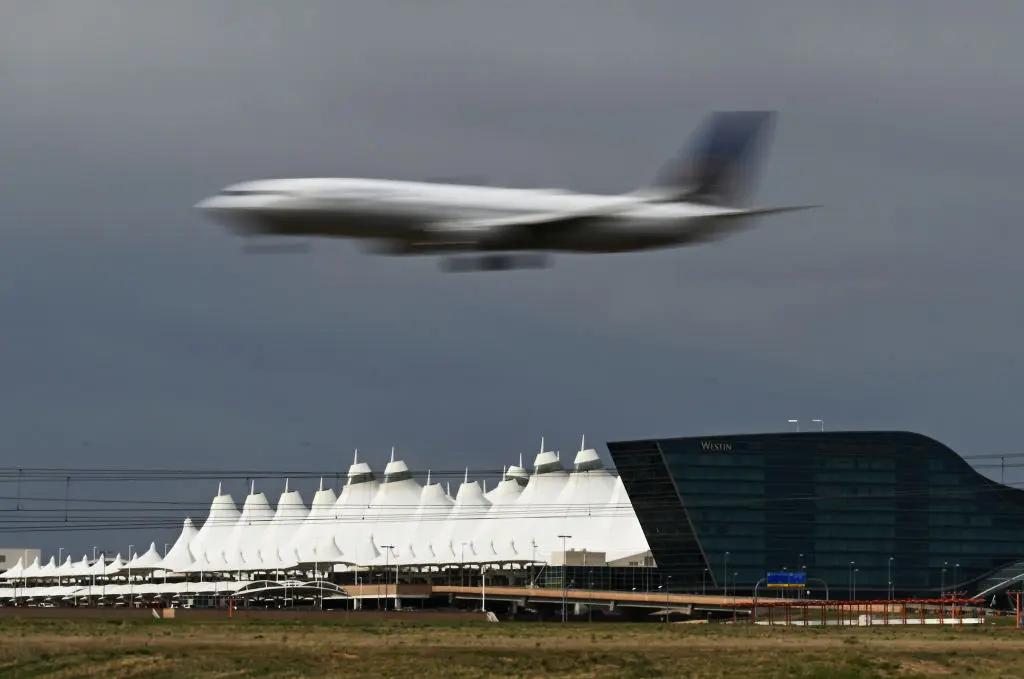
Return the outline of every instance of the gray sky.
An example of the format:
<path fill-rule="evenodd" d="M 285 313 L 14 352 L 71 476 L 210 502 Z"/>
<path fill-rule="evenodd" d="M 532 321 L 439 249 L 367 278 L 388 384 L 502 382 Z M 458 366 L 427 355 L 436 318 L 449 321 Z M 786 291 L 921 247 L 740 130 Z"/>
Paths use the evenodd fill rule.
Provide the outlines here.
<path fill-rule="evenodd" d="M 25 2 L 0 5 L 0 377 L 0 437 L 5 465 L 345 469 L 357 445 L 379 469 L 396 442 L 413 468 L 496 467 L 536 448 L 540 435 L 569 452 L 584 431 L 592 441 L 646 436 L 779 430 L 788 418 L 824 418 L 828 428 L 902 428 L 930 434 L 965 454 L 1019 451 L 1022 252 L 1020 174 L 1024 144 L 1024 49 L 1018 35 L 1024 16 L 1020 3 L 770 3 L 603 3 L 267 2 Z M 758 229 L 708 247 L 629 255 L 558 257 L 555 269 L 471 276 L 443 276 L 432 259 L 370 258 L 346 243 L 317 243 L 309 256 L 245 257 L 240 241 L 190 209 L 197 200 L 231 182 L 273 176 L 482 177 L 497 184 L 624 192 L 648 181 L 709 109 L 773 108 L 782 114 L 757 197 L 762 204 L 822 202 L 821 210 L 765 220 Z M 127 492 L 206 500 L 215 488 L 136 487 Z M 49 546 L 57 537 L 39 534 L 12 540 Z M 108 536 L 117 544 L 152 532 Z"/>

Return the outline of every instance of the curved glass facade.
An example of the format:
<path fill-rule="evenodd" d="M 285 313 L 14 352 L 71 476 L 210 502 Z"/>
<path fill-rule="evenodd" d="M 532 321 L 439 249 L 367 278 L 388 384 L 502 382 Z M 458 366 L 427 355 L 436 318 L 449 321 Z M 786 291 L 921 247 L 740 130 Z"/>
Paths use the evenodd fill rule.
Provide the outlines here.
<path fill-rule="evenodd" d="M 662 574 L 672 577 L 672 589 L 749 592 L 768 571 L 806 570 L 810 588 L 819 597 L 826 583 L 831 596 L 882 599 L 892 596 L 937 596 L 944 593 L 976 594 L 986 576 L 1024 557 L 1024 492 L 984 478 L 951 449 L 928 437 L 908 432 L 832 432 L 722 436 L 647 440 L 609 443 L 609 448 Z"/>

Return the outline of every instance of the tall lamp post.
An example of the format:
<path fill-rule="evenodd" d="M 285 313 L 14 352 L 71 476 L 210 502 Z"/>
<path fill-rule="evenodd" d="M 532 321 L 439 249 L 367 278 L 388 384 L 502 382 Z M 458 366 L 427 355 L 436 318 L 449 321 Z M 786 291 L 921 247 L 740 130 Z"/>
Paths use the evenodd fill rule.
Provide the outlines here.
<path fill-rule="evenodd" d="M 128 570 L 129 592 L 129 599 L 128 606 L 129 608 L 133 607 L 133 584 L 131 574 L 131 564 L 133 557 L 132 553 L 134 545 L 130 543 L 128 550 Z"/>
<path fill-rule="evenodd" d="M 815 423 L 819 424 L 820 430 L 822 433 L 824 430 L 824 424 L 823 419 L 818 418 L 816 419 L 812 419 L 812 422 Z"/>
<path fill-rule="evenodd" d="M 789 419 L 786 421 L 790 424 L 794 424 L 797 432 L 801 432 L 799 421 L 798 419 Z"/>
<path fill-rule="evenodd" d="M 384 593 L 385 609 L 386 611 L 386 606 L 388 582 L 388 563 L 391 550 L 394 545 L 380 545 L 385 551 L 384 589 Z M 395 600 L 393 609 L 397 611 L 397 588 L 398 572 L 397 561 L 396 563 L 395 595 Z"/>
<path fill-rule="evenodd" d="M 561 576 L 563 593 L 562 600 L 562 622 L 565 623 L 567 619 L 566 608 L 566 600 L 567 596 L 566 585 L 566 578 L 565 578 L 567 562 L 566 553 L 566 540 L 573 537 L 570 535 L 560 535 L 558 536 L 562 541 L 563 550 L 562 555 L 562 572 Z"/>
<path fill-rule="evenodd" d="M 854 571 L 855 561 L 849 561 L 848 594 L 848 599 L 855 599 Z"/>
<path fill-rule="evenodd" d="M 887 596 L 889 600 L 892 600 L 894 595 L 894 590 L 892 573 L 892 569 L 894 557 L 890 556 L 888 559 L 888 570 L 887 575 L 888 579 Z"/>
<path fill-rule="evenodd" d="M 948 562 L 944 562 L 941 571 L 941 577 L 940 598 L 945 598 L 945 576 L 948 564 Z"/>
<path fill-rule="evenodd" d="M 958 575 L 959 563 L 955 563 L 954 566 L 953 587 L 953 591 L 952 595 L 954 598 L 957 597 L 959 592 L 958 587 Z"/>
<path fill-rule="evenodd" d="M 485 573 L 486 565 L 482 563 L 480 567 L 481 581 L 481 591 L 482 595 L 481 604 L 481 611 L 486 613 L 486 588 Z M 396 577 L 396 589 L 397 587 L 397 575 Z"/>
<path fill-rule="evenodd" d="M 724 596 L 728 597 L 728 561 L 730 554 L 729 550 L 724 553 L 723 573 L 724 591 Z"/>

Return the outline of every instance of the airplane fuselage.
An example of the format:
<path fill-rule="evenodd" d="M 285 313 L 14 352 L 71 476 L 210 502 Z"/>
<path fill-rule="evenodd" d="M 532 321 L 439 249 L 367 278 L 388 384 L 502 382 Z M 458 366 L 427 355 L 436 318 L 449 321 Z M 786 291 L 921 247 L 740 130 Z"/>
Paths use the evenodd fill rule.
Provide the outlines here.
<path fill-rule="evenodd" d="M 675 202 L 655 202 L 640 194 L 602 195 L 543 189 L 523 189 L 367 179 L 313 178 L 301 179 L 262 180 L 235 185 L 200 203 L 200 207 L 228 221 L 245 233 L 290 236 L 317 236 L 376 240 L 385 244 L 384 251 L 400 253 L 489 250 L 549 250 L 606 252 L 657 247 L 703 238 L 708 232 L 708 219 L 717 216 L 736 216 L 742 211 L 714 206 Z M 516 228 L 518 219 L 531 224 L 534 216 L 567 215 L 563 228 L 537 229 Z M 689 234 L 686 226 L 692 221 L 695 227 Z"/>

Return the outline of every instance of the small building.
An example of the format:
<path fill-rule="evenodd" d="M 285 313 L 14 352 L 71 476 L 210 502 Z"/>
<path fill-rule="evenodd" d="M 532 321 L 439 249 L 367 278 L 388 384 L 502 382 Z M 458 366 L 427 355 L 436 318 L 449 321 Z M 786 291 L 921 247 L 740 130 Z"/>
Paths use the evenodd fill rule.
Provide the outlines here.
<path fill-rule="evenodd" d="M 20 558 L 23 565 L 27 566 L 37 559 L 41 560 L 42 551 L 38 548 L 10 547 L 0 547 L 0 572 L 5 571 L 16 565 Z"/>

